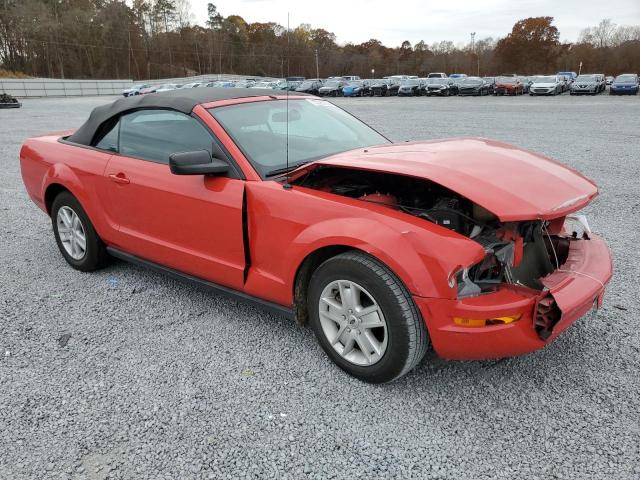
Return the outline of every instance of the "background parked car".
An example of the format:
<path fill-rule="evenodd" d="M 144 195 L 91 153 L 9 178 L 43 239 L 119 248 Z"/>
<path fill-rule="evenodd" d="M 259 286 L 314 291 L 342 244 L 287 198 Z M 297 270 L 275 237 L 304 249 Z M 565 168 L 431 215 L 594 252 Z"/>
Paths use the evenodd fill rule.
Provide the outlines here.
<path fill-rule="evenodd" d="M 423 91 L 424 83 L 421 79 L 417 78 L 413 78 L 411 79 L 406 79 L 401 81 L 398 90 L 398 96 L 418 96 L 422 95 Z"/>
<path fill-rule="evenodd" d="M 356 75 L 350 75 L 346 76 L 343 76 L 342 78 L 347 81 L 361 80 L 360 79 L 360 77 Z"/>
<path fill-rule="evenodd" d="M 532 82 L 530 86 L 529 94 L 533 96 L 536 95 L 557 95 L 562 93 L 564 79 L 557 75 L 549 75 L 545 76 L 537 76 L 532 78 Z"/>
<path fill-rule="evenodd" d="M 484 79 L 480 77 L 468 77 L 463 79 L 458 85 L 458 95 L 463 96 L 476 96 L 489 95 L 490 88 L 488 83 Z"/>
<path fill-rule="evenodd" d="M 612 76 L 606 76 L 606 84 L 607 86 L 611 85 L 614 79 L 614 77 Z"/>
<path fill-rule="evenodd" d="M 427 77 L 428 78 L 448 78 L 447 73 L 435 72 L 433 73 L 429 73 Z"/>
<path fill-rule="evenodd" d="M 640 89 L 639 84 L 639 78 L 637 74 L 621 74 L 616 77 L 612 83 L 609 91 L 611 95 L 627 94 L 631 94 L 636 95 Z"/>
<path fill-rule="evenodd" d="M 384 96 L 397 95 L 399 87 L 399 80 L 392 78 L 388 78 L 384 79 L 379 79 L 372 82 L 371 87 L 372 96 Z"/>
<path fill-rule="evenodd" d="M 181 88 L 182 84 L 169 83 L 168 84 L 164 84 L 159 86 L 155 91 L 157 93 L 161 93 L 163 92 L 175 90 Z"/>
<path fill-rule="evenodd" d="M 323 86 L 318 89 L 318 94 L 321 96 L 330 96 L 334 97 L 341 96 L 343 95 L 342 89 L 348 84 L 345 80 L 339 80 L 329 80 L 323 84 Z"/>
<path fill-rule="evenodd" d="M 573 82 L 577 77 L 578 76 L 576 72 L 570 71 L 566 71 L 564 72 L 558 72 L 557 75 L 561 75 L 567 78 L 569 84 Z"/>
<path fill-rule="evenodd" d="M 518 77 L 498 77 L 495 84 L 494 89 L 494 95 L 520 95 L 524 93 L 524 88 Z"/>
<path fill-rule="evenodd" d="M 492 94 L 494 93 L 494 89 L 495 85 L 496 77 L 482 77 L 489 86 L 489 93 Z"/>
<path fill-rule="evenodd" d="M 307 79 L 298 86 L 295 91 L 304 93 L 308 93 L 314 95 L 318 95 L 319 88 L 321 88 L 323 84 L 322 80 L 318 79 Z"/>
<path fill-rule="evenodd" d="M 344 97 L 355 97 L 370 96 L 370 80 L 353 80 L 348 82 L 347 86 L 344 86 L 342 92 Z"/>
<path fill-rule="evenodd" d="M 606 78 L 604 74 L 596 74 L 596 76 L 598 83 L 600 91 L 603 92 L 606 90 Z"/>
<path fill-rule="evenodd" d="M 530 88 L 532 81 L 531 82 L 531 77 L 527 76 L 522 76 L 518 78 L 522 84 L 523 88 L 523 94 L 525 94 L 529 93 Z"/>
<path fill-rule="evenodd" d="M 260 81 L 262 82 L 257 82 L 255 83 L 251 86 L 248 88 L 255 89 L 276 89 L 280 86 L 279 85 L 277 81 Z"/>
<path fill-rule="evenodd" d="M 246 79 L 236 82 L 235 81 L 234 87 L 237 88 L 249 88 L 253 86 L 256 82 L 255 80 L 251 79 Z"/>
<path fill-rule="evenodd" d="M 570 80 L 568 76 L 561 74 L 562 75 L 557 75 L 560 82 L 560 86 L 561 88 L 560 93 L 563 93 L 570 90 L 570 86 L 572 82 Z"/>
<path fill-rule="evenodd" d="M 141 90 L 151 87 L 151 85 L 147 84 L 138 84 L 130 87 L 122 91 L 122 95 L 125 97 L 131 96 L 140 95 Z"/>
<path fill-rule="evenodd" d="M 445 96 L 456 95 L 458 92 L 458 87 L 451 79 L 442 77 L 428 78 L 425 88 L 425 94 L 428 96 Z"/>
<path fill-rule="evenodd" d="M 190 83 L 185 84 L 180 88 L 194 88 L 198 87 L 203 86 L 203 82 L 192 82 Z"/>
<path fill-rule="evenodd" d="M 570 95 L 588 94 L 595 95 L 601 91 L 601 87 L 598 76 L 594 74 L 580 74 L 575 80 L 572 84 L 570 88 Z"/>
<path fill-rule="evenodd" d="M 152 93 L 155 93 L 156 91 L 160 86 L 161 85 L 151 85 L 147 87 L 140 89 L 139 92 L 140 95 L 144 95 Z"/>
<path fill-rule="evenodd" d="M 206 84 L 205 87 L 226 88 L 231 88 L 235 87 L 235 82 L 231 81 L 214 81 Z"/>

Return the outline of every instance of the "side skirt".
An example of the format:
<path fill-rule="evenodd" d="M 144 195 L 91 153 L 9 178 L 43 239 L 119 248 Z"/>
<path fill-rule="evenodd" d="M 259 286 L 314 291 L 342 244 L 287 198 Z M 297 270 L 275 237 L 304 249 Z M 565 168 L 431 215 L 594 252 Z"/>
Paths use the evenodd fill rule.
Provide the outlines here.
<path fill-rule="evenodd" d="M 205 280 L 135 256 L 112 247 L 107 247 L 108 253 L 114 257 L 158 272 L 180 281 L 211 291 L 212 293 L 225 295 L 233 299 L 244 301 L 253 305 L 293 320 L 295 317 L 293 309 L 249 295 L 239 291 Z"/>

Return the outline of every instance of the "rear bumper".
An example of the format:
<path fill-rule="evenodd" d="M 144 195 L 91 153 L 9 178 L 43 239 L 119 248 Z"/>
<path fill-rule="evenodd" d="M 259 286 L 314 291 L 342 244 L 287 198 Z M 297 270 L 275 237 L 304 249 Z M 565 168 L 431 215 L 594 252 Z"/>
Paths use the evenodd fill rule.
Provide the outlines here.
<path fill-rule="evenodd" d="M 572 324 L 602 302 L 605 288 L 612 275 L 612 264 L 610 252 L 605 242 L 599 237 L 592 235 L 590 240 L 577 240 L 571 242 L 568 259 L 561 268 L 544 278 L 545 291 L 540 292 L 532 289 L 506 285 L 491 293 L 458 300 L 438 299 L 419 297 L 414 298 L 424 318 L 436 353 L 443 358 L 465 360 L 494 359 L 522 355 L 542 348 L 556 338 Z M 540 335 L 536 328 L 536 318 L 540 315 L 539 306 L 550 301 L 559 307 L 560 314 L 549 335 Z M 496 318 L 520 313 L 521 318 L 513 323 L 480 327 L 465 327 L 454 324 L 453 317 L 459 317 L 471 319 Z"/>

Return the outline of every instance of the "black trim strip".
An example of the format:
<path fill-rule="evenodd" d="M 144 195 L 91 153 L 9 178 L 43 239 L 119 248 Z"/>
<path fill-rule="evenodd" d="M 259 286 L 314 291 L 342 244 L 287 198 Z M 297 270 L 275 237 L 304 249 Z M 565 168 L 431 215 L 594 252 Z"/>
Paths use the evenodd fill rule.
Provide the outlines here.
<path fill-rule="evenodd" d="M 247 197 L 246 184 L 243 189 L 242 208 L 242 222 L 243 244 L 245 264 L 243 275 L 243 285 L 247 281 L 249 270 L 251 266 L 251 255 L 249 239 L 248 213 L 247 206 Z"/>
<path fill-rule="evenodd" d="M 245 301 L 253 305 L 293 320 L 295 316 L 293 309 L 249 295 L 227 287 L 184 273 L 156 263 L 152 262 L 122 251 L 113 247 L 107 247 L 107 251 L 113 256 L 122 260 L 159 272 L 177 280 L 203 288 L 219 294 L 225 295 L 234 299 Z"/>

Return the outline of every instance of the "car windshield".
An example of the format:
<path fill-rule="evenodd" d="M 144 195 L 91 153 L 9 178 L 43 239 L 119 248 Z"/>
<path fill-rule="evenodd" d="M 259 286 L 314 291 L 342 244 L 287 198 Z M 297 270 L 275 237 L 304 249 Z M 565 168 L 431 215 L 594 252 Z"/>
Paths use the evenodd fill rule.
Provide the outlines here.
<path fill-rule="evenodd" d="M 615 82 L 618 83 L 635 83 L 637 78 L 633 75 L 619 75 L 619 76 L 615 78 Z"/>
<path fill-rule="evenodd" d="M 595 75 L 580 75 L 574 80 L 577 82 L 594 82 L 597 80 L 596 79 Z"/>
<path fill-rule="evenodd" d="M 340 84 L 340 82 L 335 80 L 330 80 L 332 81 L 328 81 L 323 85 L 326 87 L 338 87 Z"/>
<path fill-rule="evenodd" d="M 512 77 L 499 77 L 497 80 L 498 83 L 507 84 L 515 84 L 517 80 L 516 78 Z"/>
<path fill-rule="evenodd" d="M 442 78 L 431 78 L 426 81 L 430 84 L 441 85 L 443 85 L 447 83 L 446 79 Z"/>
<path fill-rule="evenodd" d="M 401 81 L 401 85 L 404 86 L 415 86 L 419 85 L 419 80 L 417 79 L 406 79 Z"/>
<path fill-rule="evenodd" d="M 288 101 L 279 100 L 238 104 L 210 109 L 210 112 L 232 138 L 259 173 L 264 177 L 278 173 L 287 167 L 287 144 L 288 146 L 288 167 L 297 166 L 324 157 L 349 150 L 381 144 L 390 143 L 386 138 L 350 114 L 330 103 L 319 99 L 300 99 Z"/>
<path fill-rule="evenodd" d="M 349 81 L 349 86 L 356 87 L 362 86 L 364 83 L 363 81 L 359 80 Z"/>
<path fill-rule="evenodd" d="M 483 81 L 481 78 L 473 77 L 468 77 L 461 81 L 461 84 L 468 85 L 475 85 L 483 83 Z"/>
<path fill-rule="evenodd" d="M 555 83 L 556 81 L 556 77 L 554 76 L 537 76 L 532 79 L 533 84 L 534 83 Z"/>
<path fill-rule="evenodd" d="M 315 82 L 309 81 L 303 81 L 298 88 L 311 88 L 313 87 Z"/>
<path fill-rule="evenodd" d="M 483 77 L 483 78 L 487 83 L 491 83 L 495 82 L 495 78 L 491 77 Z"/>

